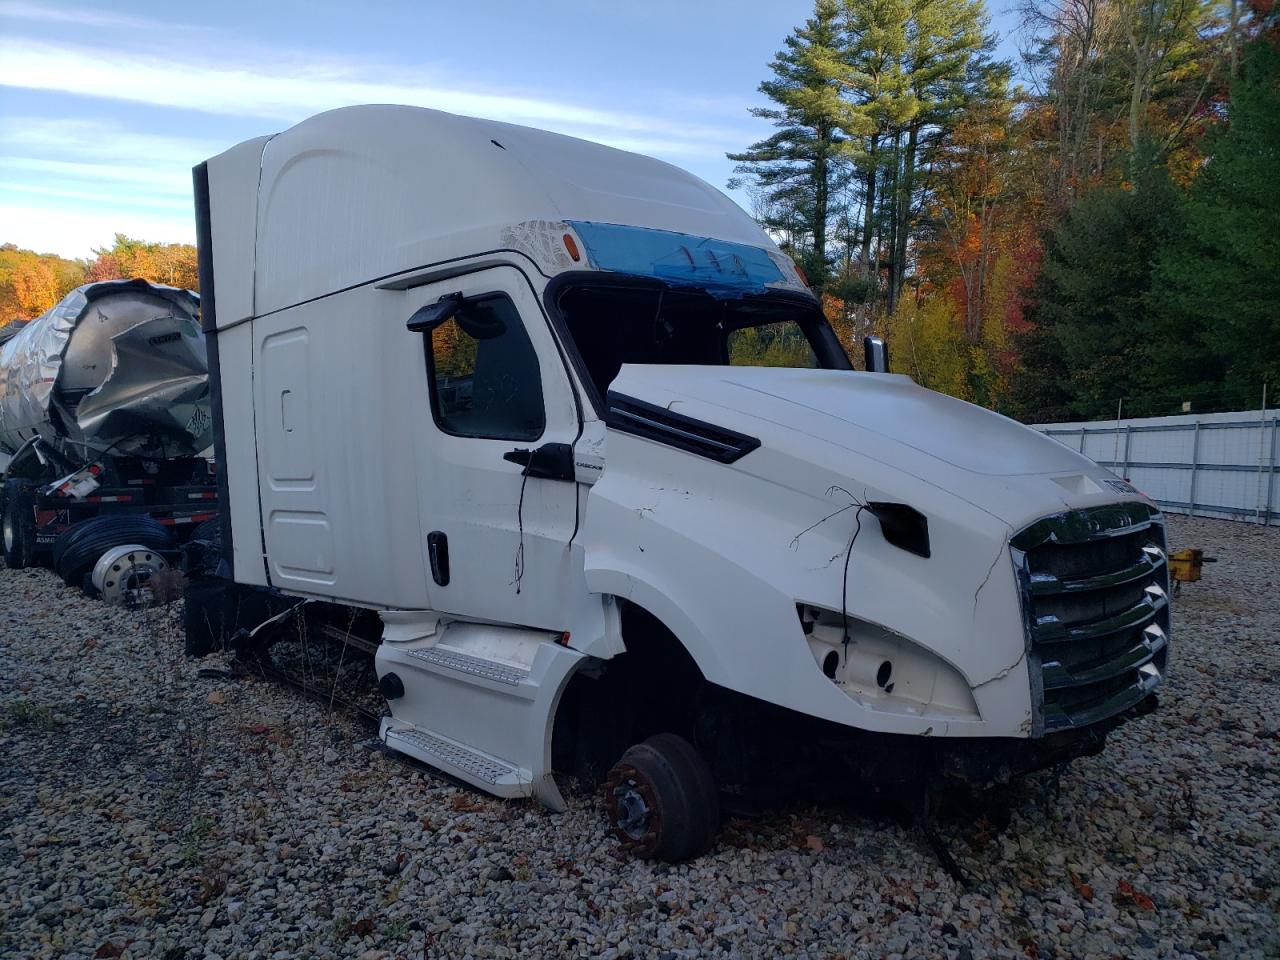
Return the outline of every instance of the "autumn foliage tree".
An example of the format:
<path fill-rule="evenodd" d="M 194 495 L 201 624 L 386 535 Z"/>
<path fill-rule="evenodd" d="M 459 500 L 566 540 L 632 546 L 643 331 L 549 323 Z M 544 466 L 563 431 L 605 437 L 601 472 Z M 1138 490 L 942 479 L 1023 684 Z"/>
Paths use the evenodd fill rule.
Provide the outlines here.
<path fill-rule="evenodd" d="M 0 244 L 0 326 L 14 320 L 30 319 L 48 310 L 68 292 L 83 281 L 85 265 L 81 262 L 21 249 L 13 244 Z"/>
<path fill-rule="evenodd" d="M 195 247 L 189 244 L 145 242 L 117 233 L 112 247 L 94 249 L 95 259 L 87 266 L 85 282 L 121 278 L 129 279 L 140 278 L 152 282 L 198 291 L 199 280 Z"/>
<path fill-rule="evenodd" d="M 1187 400 L 1198 410 L 1231 408 L 1279 377 L 1275 351 L 1280 212 L 1277 208 L 1280 27 L 1273 0 L 1021 0 L 1024 88 L 1011 88 L 1008 67 L 992 60 L 984 5 L 976 0 L 822 0 L 824 66 L 808 78 L 825 92 L 840 143 L 839 176 L 825 186 L 826 248 L 814 251 L 815 230 L 800 245 L 806 267 L 828 266 L 818 279 L 824 311 L 856 358 L 856 339 L 870 331 L 889 335 L 896 367 L 923 384 L 1028 419 L 1113 416 L 1120 400 L 1130 412 L 1174 412 Z M 813 210 L 813 195 L 802 178 L 788 181 L 788 210 Z M 762 170 L 744 158 L 742 176 Z M 778 219 L 763 224 L 784 240 Z"/>
<path fill-rule="evenodd" d="M 152 282 L 198 291 L 198 273 L 195 247 L 188 244 L 145 242 L 117 233 L 112 247 L 96 249 L 91 261 L 73 260 L 22 249 L 11 243 L 0 245 L 0 326 L 14 320 L 29 320 L 49 310 L 69 292 L 84 283 L 104 280 L 140 278 Z"/>

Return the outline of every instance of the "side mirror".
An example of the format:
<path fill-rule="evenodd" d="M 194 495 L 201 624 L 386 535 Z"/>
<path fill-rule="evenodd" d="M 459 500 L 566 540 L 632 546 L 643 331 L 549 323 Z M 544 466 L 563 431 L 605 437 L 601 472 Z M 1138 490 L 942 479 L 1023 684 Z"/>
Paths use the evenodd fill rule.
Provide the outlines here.
<path fill-rule="evenodd" d="M 411 333 L 429 333 L 452 318 L 462 309 L 463 297 L 460 293 L 445 295 L 435 302 L 421 307 L 407 320 L 406 327 Z"/>
<path fill-rule="evenodd" d="M 867 336 L 863 339 L 865 367 L 866 371 L 871 372 L 885 373 L 889 372 L 889 359 L 888 348 L 883 338 L 875 336 Z"/>
<path fill-rule="evenodd" d="M 475 340 L 493 339 L 504 334 L 508 328 L 502 318 L 491 312 L 481 316 L 467 309 L 467 301 L 461 293 L 446 294 L 435 302 L 419 308 L 409 319 L 406 324 L 408 331 L 416 333 L 430 333 L 451 319 L 456 319 L 460 328 Z"/>

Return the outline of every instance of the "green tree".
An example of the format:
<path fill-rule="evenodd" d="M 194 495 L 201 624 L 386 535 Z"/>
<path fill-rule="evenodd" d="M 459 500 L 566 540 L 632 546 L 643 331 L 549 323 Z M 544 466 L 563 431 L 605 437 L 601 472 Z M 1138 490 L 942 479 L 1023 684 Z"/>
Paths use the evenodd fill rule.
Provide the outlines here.
<path fill-rule="evenodd" d="M 1225 377 L 1225 395 L 1233 399 L 1251 395 L 1263 381 L 1280 385 L 1280 189 L 1280 49 L 1263 37 L 1244 47 L 1240 72 L 1232 81 L 1227 124 L 1209 137 L 1208 160 L 1192 185 L 1183 208 L 1183 227 L 1160 254 L 1151 305 L 1166 322 L 1157 352 L 1158 361 L 1175 377 L 1212 395 L 1205 382 L 1219 375 Z"/>
<path fill-rule="evenodd" d="M 1165 413 L 1170 401 L 1161 372 L 1153 366 L 1152 346 L 1159 330 L 1149 311 L 1156 255 L 1178 228 L 1180 198 L 1165 169 L 1152 162 L 1152 149 L 1140 147 L 1133 176 L 1134 188 L 1106 187 L 1093 190 L 1074 203 L 1046 243 L 1039 294 L 1027 316 L 1044 340 L 1037 344 L 1040 357 L 1067 380 L 1061 386 L 1067 398 L 1064 413 L 1073 418 L 1088 419 L 1114 414 L 1119 400 L 1125 399 L 1125 409 L 1135 415 Z M 1033 379 L 1038 372 L 1028 364 Z"/>
<path fill-rule="evenodd" d="M 728 155 L 737 165 L 731 189 L 750 182 L 761 194 L 765 227 L 795 232 L 796 256 L 819 294 L 827 275 L 827 233 L 832 218 L 831 197 L 847 173 L 849 154 L 848 130 L 860 121 L 840 94 L 850 69 L 841 49 L 840 11 L 836 0 L 816 0 L 814 15 L 786 39 L 784 48 L 769 66 L 775 77 L 760 84 L 759 90 L 778 106 L 753 108 L 752 115 L 772 121 L 777 131 L 742 152 Z"/>
<path fill-rule="evenodd" d="M 900 70 L 904 92 L 901 124 L 894 132 L 891 209 L 887 309 L 892 314 L 906 280 L 909 242 L 913 238 L 918 200 L 931 188 L 936 153 L 944 148 L 958 123 L 973 110 L 1008 103 L 1009 65 L 990 59 L 997 37 L 985 33 L 986 15 L 982 0 L 911 0 Z M 921 172 L 921 156 L 929 161 Z"/>

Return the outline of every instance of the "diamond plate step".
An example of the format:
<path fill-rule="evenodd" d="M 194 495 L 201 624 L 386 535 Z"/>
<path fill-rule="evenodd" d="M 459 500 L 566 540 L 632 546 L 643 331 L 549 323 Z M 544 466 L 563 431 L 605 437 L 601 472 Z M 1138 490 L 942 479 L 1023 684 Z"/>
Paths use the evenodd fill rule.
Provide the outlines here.
<path fill-rule="evenodd" d="M 432 647 L 409 652 L 410 657 L 458 672 L 514 686 L 530 678 L 530 673 L 526 670 L 451 650 Z"/>
<path fill-rule="evenodd" d="M 455 770 L 491 785 L 518 783 L 520 779 L 520 769 L 501 760 L 463 745 L 416 728 L 388 729 L 385 737 L 387 745 L 431 764 L 447 770 Z"/>

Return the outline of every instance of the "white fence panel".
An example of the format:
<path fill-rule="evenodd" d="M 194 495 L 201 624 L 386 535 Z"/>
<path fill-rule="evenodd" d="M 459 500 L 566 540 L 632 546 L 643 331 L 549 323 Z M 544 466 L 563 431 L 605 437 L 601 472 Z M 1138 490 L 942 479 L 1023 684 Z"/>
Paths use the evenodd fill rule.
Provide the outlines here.
<path fill-rule="evenodd" d="M 1038 424 L 1032 426 L 1124 477 L 1170 512 L 1248 520 L 1267 524 L 1280 523 L 1280 472 L 1277 467 L 1279 425 L 1275 411 L 1253 411 L 1112 421 Z"/>

